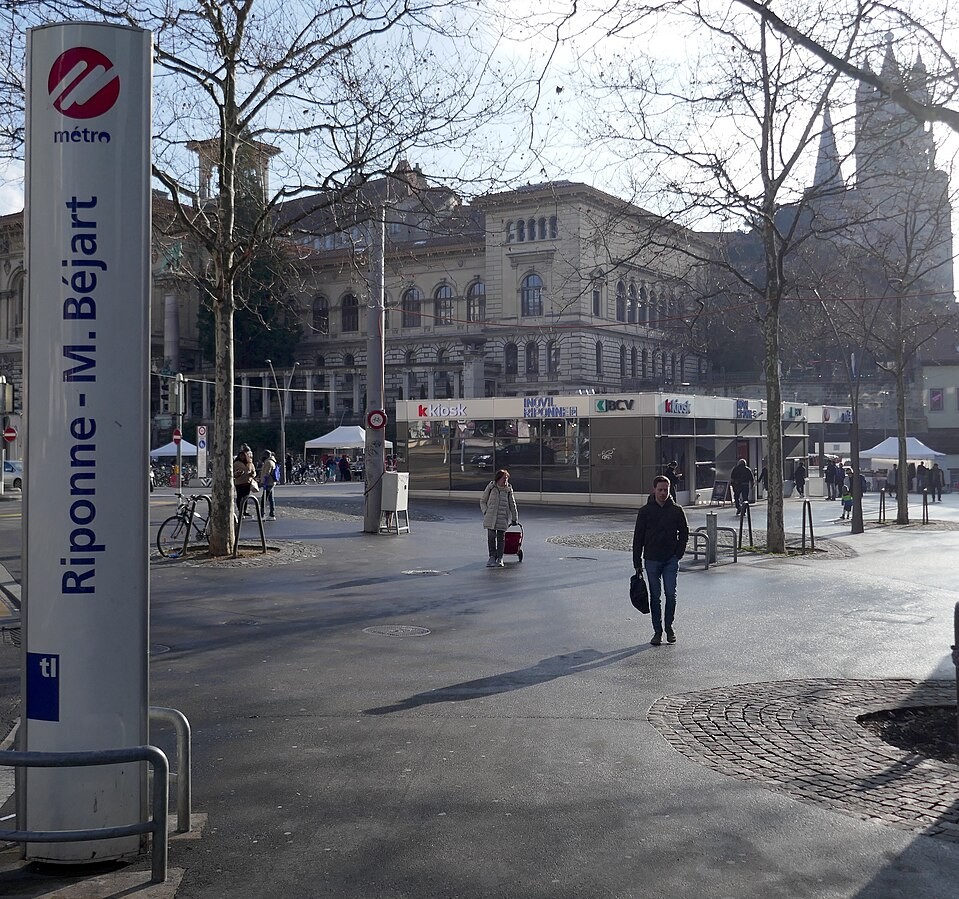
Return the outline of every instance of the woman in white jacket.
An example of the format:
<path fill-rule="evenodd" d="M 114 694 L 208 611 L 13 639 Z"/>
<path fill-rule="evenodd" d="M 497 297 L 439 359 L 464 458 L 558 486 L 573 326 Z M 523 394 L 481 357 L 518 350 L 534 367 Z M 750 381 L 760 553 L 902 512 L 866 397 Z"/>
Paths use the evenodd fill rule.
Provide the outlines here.
<path fill-rule="evenodd" d="M 518 517 L 517 507 L 512 489 L 509 483 L 509 472 L 501 469 L 495 472 L 494 479 L 485 489 L 479 505 L 483 514 L 483 525 L 487 529 L 489 556 L 487 567 L 504 567 L 503 556 L 506 529 L 512 524 L 516 524 Z"/>

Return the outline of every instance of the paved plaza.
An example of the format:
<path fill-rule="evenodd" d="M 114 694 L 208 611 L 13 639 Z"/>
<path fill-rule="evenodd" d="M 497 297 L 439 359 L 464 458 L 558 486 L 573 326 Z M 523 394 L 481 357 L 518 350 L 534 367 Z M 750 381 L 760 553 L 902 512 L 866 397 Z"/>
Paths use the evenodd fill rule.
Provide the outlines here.
<path fill-rule="evenodd" d="M 931 507 L 929 526 L 878 527 L 874 495 L 866 497 L 868 532 L 852 537 L 834 502 L 811 501 L 818 553 L 781 559 L 749 554 L 710 568 L 685 560 L 679 583 L 676 646 L 651 647 L 649 621 L 628 604 L 630 512 L 521 505 L 525 559 L 486 570 L 486 543 L 476 503 L 411 501 L 412 533 L 398 536 L 362 535 L 362 484 L 280 490 L 269 556 L 216 564 L 155 560 L 152 568 L 151 703 L 182 709 L 194 727 L 194 807 L 198 832 L 170 844 L 171 883 L 146 889 L 149 862 L 76 879 L 22 867 L 13 848 L 0 854 L 0 894 L 12 896 L 345 897 L 660 897 L 726 899 L 781 897 L 954 897 L 959 879 L 959 766 L 917 757 L 888 745 L 857 722 L 859 716 L 887 708 L 949 704 L 956 700 L 952 613 L 959 598 L 959 495 Z M 787 528 L 798 539 L 802 503 L 787 499 Z M 150 502 L 154 525 L 170 512 L 171 497 L 160 494 Z M 692 527 L 702 526 L 709 508 L 686 509 Z M 736 525 L 729 507 L 717 510 L 721 526 Z M 765 529 L 762 504 L 753 509 L 755 529 Z M 1 648 L 0 662 L 8 672 L 13 648 Z M 8 701 L 15 681 L 0 677 Z"/>

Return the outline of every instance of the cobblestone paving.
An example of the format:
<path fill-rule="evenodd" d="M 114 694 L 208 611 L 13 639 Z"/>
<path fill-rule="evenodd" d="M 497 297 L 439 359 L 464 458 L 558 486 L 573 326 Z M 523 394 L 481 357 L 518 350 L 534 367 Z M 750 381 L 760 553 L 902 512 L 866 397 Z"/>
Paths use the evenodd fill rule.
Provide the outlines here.
<path fill-rule="evenodd" d="M 228 567 L 255 568 L 274 567 L 320 556 L 323 551 L 320 546 L 287 539 L 272 540 L 267 529 L 267 553 L 263 554 L 254 524 L 248 530 L 241 533 L 241 547 L 235 560 L 231 556 L 216 558 L 211 557 L 204 547 L 189 546 L 187 556 L 181 559 L 168 559 L 161 556 L 155 550 L 151 554 L 151 564 L 157 566 L 212 567 Z"/>
<path fill-rule="evenodd" d="M 798 800 L 814 802 L 840 812 L 959 842 L 959 766 L 914 755 L 885 743 L 856 722 L 859 715 L 890 708 L 955 703 L 956 693 L 953 681 L 873 680 L 802 680 L 732 686 L 662 698 L 652 705 L 647 719 L 679 753 L 722 774 L 742 780 L 758 782 Z"/>

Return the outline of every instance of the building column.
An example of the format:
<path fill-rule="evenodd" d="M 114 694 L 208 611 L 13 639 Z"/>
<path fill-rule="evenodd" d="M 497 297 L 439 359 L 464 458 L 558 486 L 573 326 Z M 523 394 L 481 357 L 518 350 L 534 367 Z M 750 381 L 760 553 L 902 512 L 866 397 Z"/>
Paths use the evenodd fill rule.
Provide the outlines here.
<path fill-rule="evenodd" d="M 249 377 L 244 374 L 241 378 L 241 405 L 240 416 L 241 420 L 249 420 L 250 416 L 249 391 Z"/>
<path fill-rule="evenodd" d="M 213 385 L 205 381 L 201 383 L 201 417 L 204 422 L 209 422 L 211 417 L 210 391 Z"/>

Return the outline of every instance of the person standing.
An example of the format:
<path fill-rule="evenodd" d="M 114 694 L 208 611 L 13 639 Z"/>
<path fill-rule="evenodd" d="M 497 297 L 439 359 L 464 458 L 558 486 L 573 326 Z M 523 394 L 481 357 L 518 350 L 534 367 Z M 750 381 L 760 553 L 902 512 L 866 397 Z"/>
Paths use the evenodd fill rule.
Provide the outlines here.
<path fill-rule="evenodd" d="M 480 507 L 483 514 L 483 526 L 487 529 L 489 557 L 486 567 L 505 567 L 503 560 L 506 528 L 517 523 L 518 511 L 512 488 L 509 483 L 509 474 L 507 470 L 501 469 L 495 472 L 494 479 L 486 487 L 480 502 Z"/>
<path fill-rule="evenodd" d="M 837 488 L 838 470 L 836 463 L 833 459 L 828 459 L 826 463 L 824 475 L 824 480 L 827 490 L 827 500 L 836 500 L 838 492 Z"/>
<path fill-rule="evenodd" d="M 794 470 L 794 480 L 797 492 L 800 497 L 804 497 L 804 488 L 807 475 L 807 471 L 803 462 L 799 462 Z"/>
<path fill-rule="evenodd" d="M 341 481 L 350 481 L 352 480 L 349 460 L 345 454 L 342 454 L 339 459 L 338 463 L 338 467 Z"/>
<path fill-rule="evenodd" d="M 942 502 L 942 490 L 944 486 L 944 473 L 937 462 L 932 465 L 928 474 L 929 494 L 933 501 L 938 502 Z"/>
<path fill-rule="evenodd" d="M 673 460 L 669 463 L 665 474 L 670 479 L 670 495 L 675 503 L 677 500 L 677 493 L 683 476 L 680 472 L 678 466 L 678 461 Z"/>
<path fill-rule="evenodd" d="M 238 512 L 242 509 L 243 499 L 250 494 L 252 485 L 256 478 L 256 470 L 249 445 L 243 444 L 234 461 L 233 468 L 233 476 Z M 251 514 L 246 512 L 246 518 Z"/>
<path fill-rule="evenodd" d="M 898 466 L 894 464 L 886 483 L 888 493 L 893 497 L 895 497 L 898 489 Z"/>
<path fill-rule="evenodd" d="M 259 478 L 263 488 L 263 503 L 268 505 L 268 511 L 267 520 L 276 520 L 275 509 L 274 489 L 277 482 L 278 465 L 276 457 L 272 451 L 266 450 L 263 454 L 260 465 Z"/>
<path fill-rule="evenodd" d="M 651 615 L 654 632 L 650 643 L 654 646 L 661 646 L 664 627 L 668 644 L 676 643 L 676 636 L 673 628 L 676 602 L 676 591 L 679 562 L 685 552 L 689 537 L 688 523 L 683 509 L 672 501 L 669 490 L 670 486 L 668 477 L 660 475 L 653 480 L 653 493 L 637 515 L 632 548 L 635 573 L 642 573 L 644 563 L 648 582 Z M 665 592 L 665 616 L 660 595 Z"/>
<path fill-rule="evenodd" d="M 754 482 L 754 476 L 752 471 L 748 466 L 745 459 L 739 459 L 730 474 L 730 481 L 737 512 L 741 512 L 744 503 L 748 503 L 751 489 Z"/>
<path fill-rule="evenodd" d="M 924 490 L 929 487 L 927 478 L 929 471 L 925 466 L 924 462 L 921 460 L 916 470 L 916 487 L 917 493 L 922 494 Z"/>

